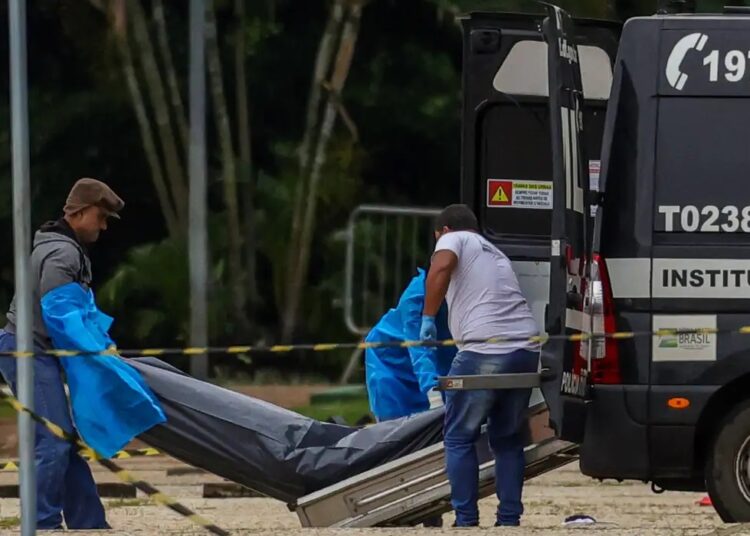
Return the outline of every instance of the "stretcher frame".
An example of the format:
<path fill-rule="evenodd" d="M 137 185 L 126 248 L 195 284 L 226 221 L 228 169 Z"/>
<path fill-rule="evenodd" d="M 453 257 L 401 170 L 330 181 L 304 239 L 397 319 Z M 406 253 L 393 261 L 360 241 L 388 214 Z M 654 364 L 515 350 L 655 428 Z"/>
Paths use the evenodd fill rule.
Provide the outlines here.
<path fill-rule="evenodd" d="M 296 511 L 303 527 L 323 527 L 360 528 L 382 526 L 414 526 L 430 518 L 451 511 L 450 487 L 445 470 L 444 445 L 439 443 L 350 478 L 301 498 L 289 508 Z M 529 407 L 529 430 L 525 449 L 526 465 L 525 479 L 530 479 L 567 464 L 578 459 L 578 445 L 557 439 L 547 425 L 548 415 L 545 403 Z M 542 377 L 538 374 L 508 374 L 474 379 L 466 377 L 440 378 L 440 388 L 449 390 L 530 387 L 539 385 Z M 484 433 L 476 445 L 479 461 L 479 498 L 487 497 L 495 493 L 495 473 L 494 460 Z"/>

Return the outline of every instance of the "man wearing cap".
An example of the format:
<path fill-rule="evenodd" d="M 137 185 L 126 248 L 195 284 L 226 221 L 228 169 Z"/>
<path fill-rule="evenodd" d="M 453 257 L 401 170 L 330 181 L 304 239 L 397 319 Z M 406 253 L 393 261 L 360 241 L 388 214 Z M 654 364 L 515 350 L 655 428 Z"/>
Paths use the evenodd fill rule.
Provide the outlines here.
<path fill-rule="evenodd" d="M 45 321 L 41 300 L 49 292 L 71 283 L 76 283 L 86 290 L 90 287 L 92 278 L 91 265 L 87 248 L 97 240 L 101 231 L 106 230 L 108 217 L 119 218 L 118 213 L 125 203 L 104 183 L 94 179 L 84 178 L 76 182 L 69 194 L 60 219 L 43 224 L 35 234 L 31 256 L 34 342 L 37 351 L 51 350 L 53 346 Z M 72 445 L 53 436 L 48 430 L 38 425 L 36 429 L 35 457 L 37 476 L 37 529 L 62 529 L 63 514 L 68 529 L 109 529 L 89 466 Z M 62 368 L 58 357 L 39 355 L 34 358 L 34 405 L 35 411 L 70 432 L 74 431 L 62 376 Z M 0 351 L 13 351 L 16 347 L 16 306 L 14 297 L 7 314 L 7 325 L 0 332 Z M 16 358 L 0 357 L 0 373 L 16 394 Z"/>

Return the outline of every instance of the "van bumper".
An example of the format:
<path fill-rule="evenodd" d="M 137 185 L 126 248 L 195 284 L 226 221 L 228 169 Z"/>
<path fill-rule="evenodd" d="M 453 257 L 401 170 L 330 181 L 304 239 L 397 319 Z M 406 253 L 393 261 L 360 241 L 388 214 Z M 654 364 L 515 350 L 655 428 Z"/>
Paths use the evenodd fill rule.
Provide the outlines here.
<path fill-rule="evenodd" d="M 586 406 L 585 431 L 580 453 L 580 467 L 583 474 L 596 478 L 649 480 L 650 473 L 647 426 L 636 422 L 630 412 L 627 404 L 626 393 L 629 387 L 621 385 L 597 385 L 592 387 L 592 399 Z"/>

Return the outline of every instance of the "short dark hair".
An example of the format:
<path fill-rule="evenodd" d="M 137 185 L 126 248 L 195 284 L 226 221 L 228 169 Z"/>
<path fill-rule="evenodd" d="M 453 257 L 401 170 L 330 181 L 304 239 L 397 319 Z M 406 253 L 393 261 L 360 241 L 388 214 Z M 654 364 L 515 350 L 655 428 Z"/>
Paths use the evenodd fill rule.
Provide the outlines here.
<path fill-rule="evenodd" d="M 454 204 L 448 206 L 442 210 L 435 220 L 435 229 L 441 231 L 443 227 L 447 227 L 453 231 L 479 231 L 478 221 L 473 211 L 466 204 Z"/>

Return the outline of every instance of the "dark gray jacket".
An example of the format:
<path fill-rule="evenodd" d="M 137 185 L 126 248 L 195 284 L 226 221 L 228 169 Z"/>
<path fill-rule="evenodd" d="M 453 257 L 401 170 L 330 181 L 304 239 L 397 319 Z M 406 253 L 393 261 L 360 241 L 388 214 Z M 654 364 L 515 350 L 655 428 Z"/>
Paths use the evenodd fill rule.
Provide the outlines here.
<path fill-rule="evenodd" d="M 43 225 L 35 234 L 31 258 L 31 269 L 34 276 L 32 284 L 33 318 L 33 330 L 35 345 L 43 349 L 51 349 L 53 345 L 47 333 L 41 310 L 41 297 L 51 290 L 71 282 L 78 282 L 88 289 L 92 281 L 91 263 L 85 250 L 76 240 L 72 230 L 63 219 Z M 4 329 L 10 333 L 15 333 L 16 319 L 16 297 L 14 296 L 7 314 L 8 323 Z"/>

